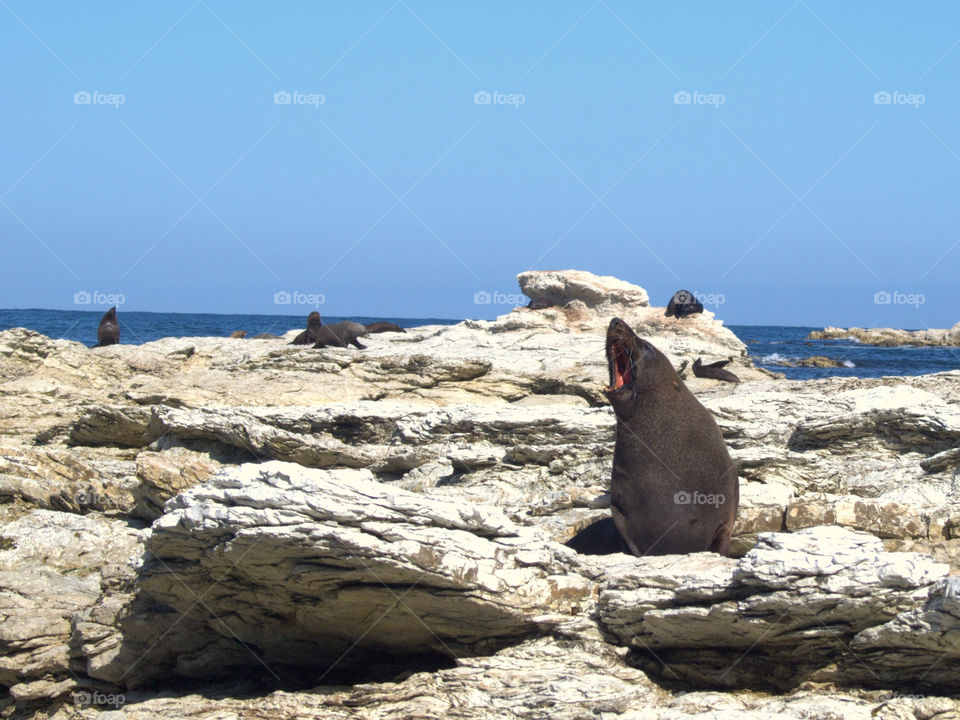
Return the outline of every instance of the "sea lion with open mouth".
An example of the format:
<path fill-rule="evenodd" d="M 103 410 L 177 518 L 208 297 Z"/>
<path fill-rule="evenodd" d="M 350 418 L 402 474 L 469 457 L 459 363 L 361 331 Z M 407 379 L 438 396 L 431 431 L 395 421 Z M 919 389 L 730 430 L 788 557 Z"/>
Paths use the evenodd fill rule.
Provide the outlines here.
<path fill-rule="evenodd" d="M 713 551 L 727 556 L 739 498 L 737 472 L 713 416 L 687 388 L 667 358 L 650 343 L 639 338 L 625 322 L 615 317 L 609 324 L 605 343 L 611 384 L 605 391 L 617 418 L 611 491 L 613 520 L 625 546 L 636 556 L 674 554 Z"/>

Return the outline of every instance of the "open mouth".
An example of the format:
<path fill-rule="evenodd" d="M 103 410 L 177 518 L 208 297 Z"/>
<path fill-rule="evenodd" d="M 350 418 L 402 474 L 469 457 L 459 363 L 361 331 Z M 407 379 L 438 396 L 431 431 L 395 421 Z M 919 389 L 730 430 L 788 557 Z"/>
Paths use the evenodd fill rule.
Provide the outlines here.
<path fill-rule="evenodd" d="M 633 380 L 633 366 L 632 359 L 628 350 L 623 344 L 612 338 L 608 344 L 608 360 L 610 375 L 610 385 L 606 392 L 612 392 L 630 384 Z"/>

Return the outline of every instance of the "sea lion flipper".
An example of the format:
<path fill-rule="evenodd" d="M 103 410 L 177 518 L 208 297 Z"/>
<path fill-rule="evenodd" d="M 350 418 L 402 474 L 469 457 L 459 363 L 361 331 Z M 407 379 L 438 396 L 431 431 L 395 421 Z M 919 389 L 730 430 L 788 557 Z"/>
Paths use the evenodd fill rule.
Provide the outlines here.
<path fill-rule="evenodd" d="M 640 551 L 632 540 L 630 535 L 629 524 L 624 516 L 615 505 L 611 505 L 611 515 L 617 530 L 624 545 L 630 553 L 636 556 L 640 556 L 644 553 Z"/>
<path fill-rule="evenodd" d="M 713 539 L 709 547 L 709 551 L 725 556 L 729 556 L 729 549 L 731 541 L 732 533 L 730 525 L 724 521 L 716 530 L 714 534 Z"/>

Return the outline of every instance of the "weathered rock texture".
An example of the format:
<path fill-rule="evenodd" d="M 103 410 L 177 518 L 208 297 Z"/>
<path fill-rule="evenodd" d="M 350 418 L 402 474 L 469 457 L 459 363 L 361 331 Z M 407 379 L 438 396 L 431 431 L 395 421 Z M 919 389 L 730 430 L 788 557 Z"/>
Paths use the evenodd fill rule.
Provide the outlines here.
<path fill-rule="evenodd" d="M 826 327 L 821 331 L 813 331 L 808 335 L 808 339 L 830 340 L 835 339 L 854 339 L 867 344 L 883 346 L 893 346 L 906 345 L 955 347 L 960 346 L 960 322 L 949 329 L 929 329 L 912 331 L 887 328 L 847 328 Z"/>
<path fill-rule="evenodd" d="M 960 711 L 957 701 L 936 695 L 960 692 L 955 572 L 960 568 L 960 375 L 786 382 L 751 367 L 742 343 L 710 313 L 676 321 L 650 305 L 644 290 L 613 279 L 566 271 L 521 275 L 523 292 L 554 304 L 542 310 L 519 308 L 493 322 L 473 321 L 370 336 L 368 350 L 300 348 L 279 340 L 180 338 L 92 349 L 20 329 L 0 332 L 0 681 L 10 689 L 13 716 L 92 717 L 119 708 L 125 717 L 490 717 L 523 718 L 835 717 L 945 718 Z M 602 391 L 607 379 L 603 334 L 612 315 L 621 316 L 679 365 L 697 359 L 734 358 L 740 386 L 688 377 L 689 386 L 715 415 L 741 473 L 741 507 L 732 559 L 705 554 L 680 557 L 580 556 L 560 544 L 594 521 L 608 518 L 614 420 Z"/>

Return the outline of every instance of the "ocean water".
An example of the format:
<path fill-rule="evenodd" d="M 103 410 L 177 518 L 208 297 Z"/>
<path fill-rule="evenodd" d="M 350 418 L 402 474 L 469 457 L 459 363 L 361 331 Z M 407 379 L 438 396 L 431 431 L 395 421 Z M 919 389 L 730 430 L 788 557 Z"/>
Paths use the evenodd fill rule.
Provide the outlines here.
<path fill-rule="evenodd" d="M 810 331 L 822 329 L 814 327 L 748 326 L 733 325 L 729 328 L 745 343 L 755 364 L 783 374 L 790 379 L 809 379 L 838 376 L 873 377 L 888 375 L 916 375 L 960 369 L 960 348 L 880 347 L 865 345 L 853 340 L 810 341 L 806 339 Z M 122 343 L 138 344 L 170 336 L 228 336 L 236 330 L 246 330 L 249 337 L 259 333 L 281 334 L 293 328 L 304 329 L 306 312 L 287 316 L 271 315 L 163 313 L 121 311 L 119 317 Z M 54 338 L 68 339 L 91 345 L 96 344 L 96 332 L 103 311 L 27 310 L 0 310 L 0 330 L 24 326 Z M 366 323 L 382 320 L 393 322 L 403 328 L 431 324 L 456 324 L 460 319 L 423 318 L 342 317 L 324 317 L 325 322 L 348 320 Z M 823 355 L 840 361 L 845 367 L 833 368 L 788 367 L 781 364 L 815 355 Z"/>
<path fill-rule="evenodd" d="M 882 347 L 863 344 L 854 339 L 828 340 L 807 340 L 807 334 L 823 327 L 744 326 L 730 325 L 730 329 L 747 345 L 748 353 L 756 365 L 784 374 L 788 379 L 810 379 L 828 377 L 868 377 L 918 375 L 960 369 L 960 348 L 920 347 L 907 346 Z M 845 367 L 833 368 L 787 367 L 780 363 L 791 362 L 814 355 L 825 356 L 843 363 Z"/>

